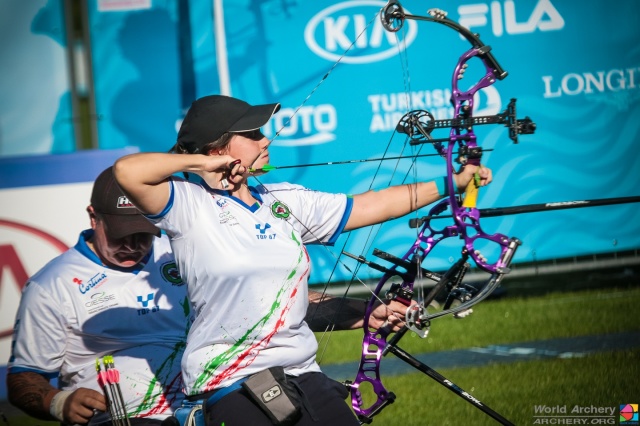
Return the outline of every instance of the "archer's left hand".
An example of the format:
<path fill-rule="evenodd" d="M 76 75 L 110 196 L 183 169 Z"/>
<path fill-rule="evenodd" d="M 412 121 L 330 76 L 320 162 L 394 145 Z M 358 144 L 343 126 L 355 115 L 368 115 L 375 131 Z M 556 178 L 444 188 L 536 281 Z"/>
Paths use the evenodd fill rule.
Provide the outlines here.
<path fill-rule="evenodd" d="M 475 178 L 476 174 L 478 175 L 479 179 L 479 186 L 484 186 L 489 184 L 492 180 L 492 172 L 489 168 L 482 166 L 478 166 L 467 164 L 460 169 L 457 174 L 453 175 L 457 189 L 461 192 L 465 192 L 464 191 L 471 180 Z"/>

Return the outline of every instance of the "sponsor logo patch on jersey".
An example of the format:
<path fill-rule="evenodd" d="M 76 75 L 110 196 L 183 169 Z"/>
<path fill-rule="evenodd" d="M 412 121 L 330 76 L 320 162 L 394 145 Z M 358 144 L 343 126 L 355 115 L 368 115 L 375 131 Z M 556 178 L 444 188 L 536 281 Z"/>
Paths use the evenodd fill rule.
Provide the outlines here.
<path fill-rule="evenodd" d="M 137 298 L 137 300 L 140 304 L 141 302 L 142 307 L 148 307 L 150 301 L 151 303 L 154 299 L 154 293 L 150 293 L 145 296 L 138 295 Z"/>
<path fill-rule="evenodd" d="M 89 314 L 93 314 L 118 305 L 115 294 L 108 294 L 104 292 L 99 292 L 91 295 L 89 300 L 85 302 L 85 306 Z"/>
<path fill-rule="evenodd" d="M 271 210 L 272 214 L 275 218 L 283 219 L 287 219 L 291 216 L 290 210 L 287 205 L 279 201 L 275 201 L 271 206 Z"/>
<path fill-rule="evenodd" d="M 255 229 L 259 231 L 259 233 L 255 235 L 258 240 L 272 240 L 276 238 L 276 233 L 272 232 L 267 233 L 267 232 L 271 227 L 272 226 L 268 223 L 263 224 L 265 225 L 257 224 L 255 225 Z"/>
<path fill-rule="evenodd" d="M 164 263 L 161 267 L 161 273 L 163 278 L 170 283 L 175 286 L 181 286 L 185 284 L 181 277 L 177 266 L 174 261 Z"/>
<path fill-rule="evenodd" d="M 145 295 L 137 295 L 137 302 L 142 306 L 137 311 L 138 316 L 141 316 L 159 312 L 160 308 L 154 301 L 155 297 L 155 293 L 149 293 Z"/>
<path fill-rule="evenodd" d="M 226 225 L 231 226 L 238 225 L 239 224 L 236 218 L 229 211 L 225 211 L 219 214 L 220 224 L 228 224 Z"/>
<path fill-rule="evenodd" d="M 78 278 L 77 277 L 73 278 L 73 282 L 78 285 L 79 291 L 83 294 L 85 294 L 91 290 L 99 287 L 106 282 L 108 278 L 105 272 L 100 272 L 91 277 L 87 282 Z"/>

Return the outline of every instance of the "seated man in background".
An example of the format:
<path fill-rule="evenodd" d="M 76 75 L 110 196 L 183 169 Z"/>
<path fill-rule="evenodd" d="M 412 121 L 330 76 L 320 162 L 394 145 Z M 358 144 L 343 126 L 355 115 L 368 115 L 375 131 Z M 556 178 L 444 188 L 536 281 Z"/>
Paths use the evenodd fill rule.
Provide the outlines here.
<path fill-rule="evenodd" d="M 9 401 L 31 416 L 45 420 L 56 419 L 67 424 L 109 424 L 110 402 L 118 401 L 120 393 L 131 425 L 159 425 L 183 400 L 180 364 L 190 322 L 190 309 L 184 284 L 180 277 L 166 236 L 161 236 L 158 229 L 145 219 L 123 194 L 113 178 L 112 169 L 108 168 L 95 180 L 88 212 L 92 228 L 82 232 L 76 245 L 50 262 L 28 280 L 24 288 L 15 323 L 11 356 L 8 366 L 7 384 Z M 97 361 L 102 372 L 113 365 L 119 372 L 119 384 L 102 386 L 98 380 Z M 114 413 L 113 424 L 123 424 L 118 415 Z M 58 388 L 53 387 L 49 381 L 58 377 Z M 113 356 L 113 364 L 109 364 L 109 356 Z"/>

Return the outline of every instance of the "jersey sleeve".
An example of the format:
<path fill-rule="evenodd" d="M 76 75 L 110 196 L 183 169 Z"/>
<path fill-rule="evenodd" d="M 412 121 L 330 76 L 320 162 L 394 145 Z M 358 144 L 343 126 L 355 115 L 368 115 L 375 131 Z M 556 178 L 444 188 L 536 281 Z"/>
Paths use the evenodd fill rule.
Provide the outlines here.
<path fill-rule="evenodd" d="M 62 364 L 67 342 L 66 334 L 67 326 L 63 309 L 55 298 L 35 282 L 28 282 L 23 292 L 16 318 L 11 355 L 8 366 L 8 373 L 33 372 L 44 375 L 50 379 L 57 376 Z"/>
<path fill-rule="evenodd" d="M 170 195 L 169 200 L 163 211 L 156 215 L 147 215 L 147 218 L 163 230 L 173 239 L 180 238 L 191 229 L 199 210 L 200 206 L 208 194 L 200 185 L 180 179 L 172 178 L 170 181 Z"/>
<path fill-rule="evenodd" d="M 294 205 L 287 207 L 293 209 L 292 213 L 299 226 L 300 233 L 305 244 L 333 244 L 342 232 L 349 218 L 352 206 L 352 199 L 344 194 L 337 194 L 315 191 L 296 185 L 290 185 L 288 190 L 274 188 L 272 192 L 277 199 L 281 196 L 284 203 L 290 202 Z"/>

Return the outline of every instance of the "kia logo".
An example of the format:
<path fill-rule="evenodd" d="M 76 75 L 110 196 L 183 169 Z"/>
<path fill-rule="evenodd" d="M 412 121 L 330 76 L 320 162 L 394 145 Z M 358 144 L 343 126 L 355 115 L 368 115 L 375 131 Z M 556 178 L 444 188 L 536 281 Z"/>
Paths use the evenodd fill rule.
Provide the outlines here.
<path fill-rule="evenodd" d="M 392 57 L 408 47 L 415 39 L 417 35 L 417 22 L 405 20 L 406 33 L 401 31 L 394 33 L 385 30 L 379 18 L 379 12 L 386 2 L 370 0 L 357 0 L 339 3 L 324 9 L 311 18 L 305 28 L 304 39 L 310 50 L 320 57 L 336 63 L 339 59 L 342 63 L 360 64 L 376 62 Z M 404 40 L 398 39 L 402 34 L 406 34 Z M 348 50 L 348 55 L 341 57 Z M 405 10 L 407 14 L 411 13 Z"/>

